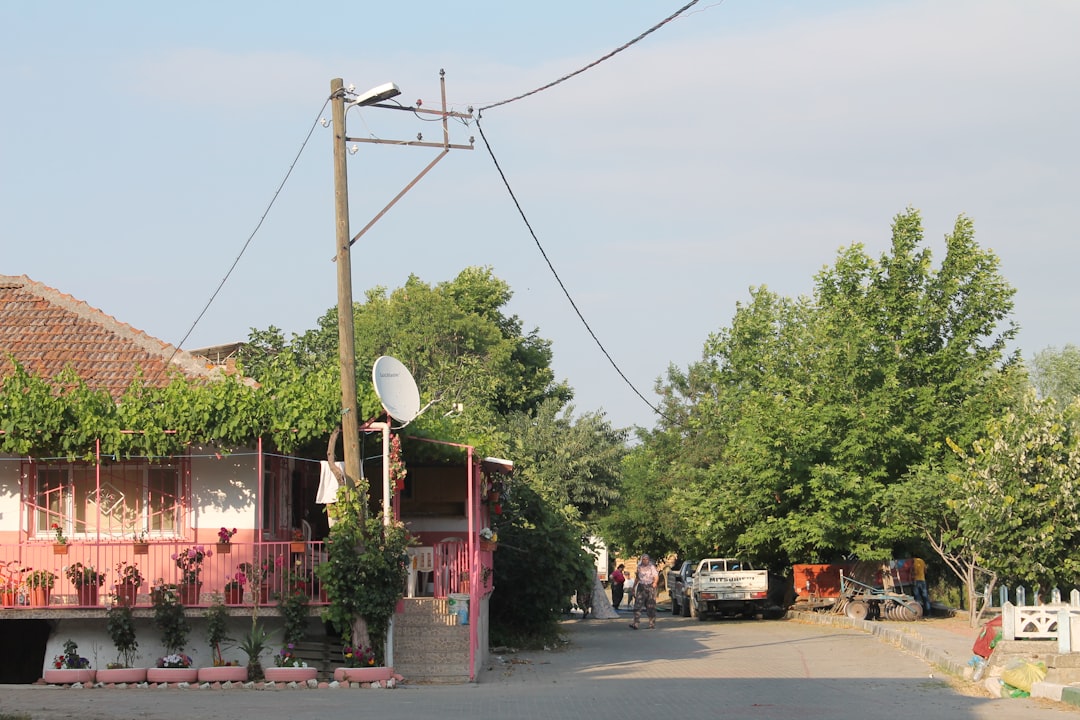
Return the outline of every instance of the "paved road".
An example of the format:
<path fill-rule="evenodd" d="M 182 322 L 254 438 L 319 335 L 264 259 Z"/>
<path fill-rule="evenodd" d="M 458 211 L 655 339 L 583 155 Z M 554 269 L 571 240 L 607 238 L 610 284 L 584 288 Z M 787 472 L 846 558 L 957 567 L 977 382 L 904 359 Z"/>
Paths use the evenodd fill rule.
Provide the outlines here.
<path fill-rule="evenodd" d="M 1074 712 L 1046 701 L 993 699 L 960 695 L 918 658 L 857 630 L 838 630 L 786 621 L 702 621 L 662 616 L 656 630 L 629 630 L 626 621 L 571 621 L 564 625 L 570 644 L 558 650 L 497 657 L 482 672 L 477 685 L 449 687 L 423 686 L 384 690 L 286 690 L 70 689 L 12 686 L 0 687 L 0 713 L 29 712 L 32 718 L 113 718 L 231 720 L 248 717 L 279 718 L 475 718 L 479 720 L 516 720 L 568 718 L 575 720 L 677 717 L 681 720 L 713 718 L 865 720 L 869 718 L 918 717 L 922 718 L 1038 720 L 1076 716 Z"/>

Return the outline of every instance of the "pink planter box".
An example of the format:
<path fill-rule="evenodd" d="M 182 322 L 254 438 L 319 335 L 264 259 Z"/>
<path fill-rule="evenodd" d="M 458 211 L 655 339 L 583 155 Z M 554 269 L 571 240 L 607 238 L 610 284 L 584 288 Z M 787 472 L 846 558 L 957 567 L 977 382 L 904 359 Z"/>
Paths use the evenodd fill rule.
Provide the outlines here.
<path fill-rule="evenodd" d="M 393 675 L 393 668 L 382 666 L 376 667 L 339 667 L 334 669 L 334 679 L 339 682 L 372 682 L 389 680 Z"/>
<path fill-rule="evenodd" d="M 198 673 L 198 680 L 200 683 L 205 682 L 246 682 L 248 679 L 248 671 L 246 666 L 219 666 L 217 667 L 207 667 L 199 668 Z"/>
<path fill-rule="evenodd" d="M 317 674 L 317 668 L 311 667 L 266 667 L 264 670 L 265 680 L 275 682 L 304 682 L 315 679 Z"/>
<path fill-rule="evenodd" d="M 149 668 L 147 671 L 147 681 L 153 683 L 180 683 L 182 682 L 193 683 L 198 681 L 198 674 L 199 670 L 196 668 Z"/>
<path fill-rule="evenodd" d="M 147 668 L 116 668 L 114 669 L 103 669 L 97 671 L 97 682 L 110 684 L 133 683 L 141 683 L 146 681 Z"/>
<path fill-rule="evenodd" d="M 89 669 L 51 669 L 43 671 L 43 678 L 46 683 L 53 684 L 92 683 L 95 681 L 96 671 Z"/>

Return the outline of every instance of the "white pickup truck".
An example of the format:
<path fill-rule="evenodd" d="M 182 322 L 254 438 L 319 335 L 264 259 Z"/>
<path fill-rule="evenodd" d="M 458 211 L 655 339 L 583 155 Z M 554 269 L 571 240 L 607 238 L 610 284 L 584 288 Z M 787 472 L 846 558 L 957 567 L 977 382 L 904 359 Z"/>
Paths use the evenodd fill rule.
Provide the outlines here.
<path fill-rule="evenodd" d="M 749 562 L 735 558 L 709 558 L 699 561 L 688 583 L 687 602 L 683 603 L 691 615 L 703 620 L 711 616 L 725 616 L 739 615 L 762 618 L 769 606 L 769 579 L 767 570 L 755 570 Z"/>

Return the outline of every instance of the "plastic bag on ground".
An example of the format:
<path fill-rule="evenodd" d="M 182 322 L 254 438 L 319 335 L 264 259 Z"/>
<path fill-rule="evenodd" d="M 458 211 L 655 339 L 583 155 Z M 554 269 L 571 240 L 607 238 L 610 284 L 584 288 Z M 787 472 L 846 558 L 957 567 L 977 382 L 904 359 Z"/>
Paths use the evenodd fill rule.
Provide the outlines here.
<path fill-rule="evenodd" d="M 1044 680 L 1047 673 L 1045 665 L 1041 662 L 1036 663 L 1022 658 L 1014 658 L 1008 662 L 1002 672 L 1001 677 L 1002 682 L 1029 693 L 1033 683 Z"/>

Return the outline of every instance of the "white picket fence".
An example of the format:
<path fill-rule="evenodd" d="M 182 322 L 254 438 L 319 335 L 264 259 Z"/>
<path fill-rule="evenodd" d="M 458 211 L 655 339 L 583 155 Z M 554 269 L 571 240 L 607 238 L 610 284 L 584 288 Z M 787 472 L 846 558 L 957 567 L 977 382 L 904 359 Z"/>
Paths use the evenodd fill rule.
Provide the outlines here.
<path fill-rule="evenodd" d="M 1021 587 L 1016 590 L 1017 604 L 1010 603 L 1008 588 L 1002 587 L 1000 591 L 1002 615 L 1002 636 L 1004 640 L 1043 639 L 1058 640 L 1058 653 L 1070 653 L 1075 649 L 1080 652 L 1080 590 L 1073 589 L 1070 593 L 1068 602 L 1063 601 L 1060 591 L 1056 588 L 1052 590 L 1050 602 L 1042 604 L 1026 605 L 1026 590 Z"/>

